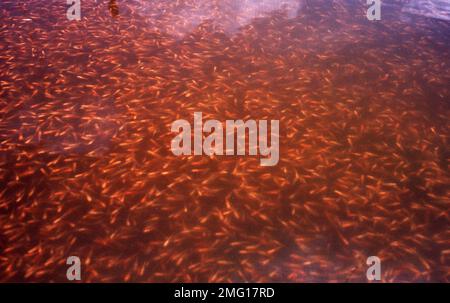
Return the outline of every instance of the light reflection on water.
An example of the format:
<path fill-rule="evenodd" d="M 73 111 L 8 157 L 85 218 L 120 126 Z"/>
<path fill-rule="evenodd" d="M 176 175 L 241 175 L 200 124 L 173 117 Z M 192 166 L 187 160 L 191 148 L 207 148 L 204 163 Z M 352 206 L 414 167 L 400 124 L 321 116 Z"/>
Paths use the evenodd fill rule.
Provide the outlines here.
<path fill-rule="evenodd" d="M 193 0 L 187 5 L 181 5 L 175 10 L 168 11 L 163 7 L 165 1 L 140 1 L 141 6 L 140 13 L 144 18 L 156 20 L 164 20 L 164 26 L 159 26 L 155 23 L 155 29 L 180 37 L 190 32 L 203 22 L 208 21 L 220 27 L 228 34 L 234 34 L 239 28 L 252 22 L 255 18 L 268 17 L 271 13 L 276 12 L 283 13 L 289 18 L 295 18 L 305 4 L 306 0 L 243 0 L 221 1 Z"/>
<path fill-rule="evenodd" d="M 446 20 L 450 21 L 450 1 L 446 0 L 414 0 L 410 1 L 403 7 L 402 12 L 414 14 L 439 19 Z"/>

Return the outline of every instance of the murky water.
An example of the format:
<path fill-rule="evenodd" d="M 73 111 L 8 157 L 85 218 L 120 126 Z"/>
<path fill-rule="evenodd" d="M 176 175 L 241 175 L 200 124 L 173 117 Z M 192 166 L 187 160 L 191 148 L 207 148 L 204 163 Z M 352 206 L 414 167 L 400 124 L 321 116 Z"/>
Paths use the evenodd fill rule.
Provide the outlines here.
<path fill-rule="evenodd" d="M 449 150 L 450 26 L 446 1 L 385 1 L 380 21 L 367 21 L 365 1 L 203 1 L 81 1 L 81 21 L 68 21 L 66 1 L 1 1 L 0 8 L 0 281 L 66 281 L 66 257 L 73 255 L 81 257 L 84 281 L 212 282 L 225 281 L 366 281 L 366 257 L 377 256 L 382 260 L 382 281 L 448 281 L 450 261 L 449 240 Z M 202 112 L 205 119 L 280 120 L 280 161 L 275 167 L 261 167 L 256 156 L 175 156 L 170 152 L 171 124 L 178 119 L 193 121 L 193 112 Z"/>

